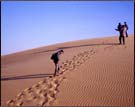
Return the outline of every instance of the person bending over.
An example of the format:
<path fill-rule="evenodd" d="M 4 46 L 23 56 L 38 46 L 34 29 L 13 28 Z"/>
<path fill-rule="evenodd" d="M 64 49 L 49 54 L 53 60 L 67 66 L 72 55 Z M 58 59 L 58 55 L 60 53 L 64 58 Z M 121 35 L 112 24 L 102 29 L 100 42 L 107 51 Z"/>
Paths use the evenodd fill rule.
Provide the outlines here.
<path fill-rule="evenodd" d="M 64 51 L 62 50 L 60 50 L 52 54 L 51 58 L 53 61 L 55 65 L 55 69 L 54 76 L 56 76 L 56 73 L 59 73 L 60 67 L 59 66 L 59 62 L 60 58 L 59 58 L 62 53 L 64 53 Z"/>

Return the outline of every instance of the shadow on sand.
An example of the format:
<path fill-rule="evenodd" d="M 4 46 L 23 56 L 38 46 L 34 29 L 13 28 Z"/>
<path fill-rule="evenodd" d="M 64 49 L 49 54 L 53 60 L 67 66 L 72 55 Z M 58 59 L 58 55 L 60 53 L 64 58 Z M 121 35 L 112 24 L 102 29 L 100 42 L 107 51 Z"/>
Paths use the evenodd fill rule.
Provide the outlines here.
<path fill-rule="evenodd" d="M 38 78 L 42 78 L 49 77 L 53 76 L 53 74 L 35 74 L 33 75 L 29 75 L 19 76 L 13 77 L 1 78 L 1 81 L 13 80 L 24 79 Z M 60 47 L 56 49 L 65 49 L 72 48 L 81 47 L 90 46 L 94 46 L 107 45 L 119 45 L 119 43 L 104 43 L 100 44 L 92 44 L 80 45 L 74 46 Z M 42 53 L 52 51 L 57 51 L 55 50 L 45 50 L 47 51 L 42 51 L 34 53 L 32 54 Z"/>
<path fill-rule="evenodd" d="M 16 80 L 23 79 L 28 79 L 37 78 L 41 78 L 50 77 L 54 75 L 52 74 L 34 74 L 32 75 L 27 75 L 19 76 L 11 77 L 1 78 L 1 81 Z"/>
<path fill-rule="evenodd" d="M 66 49 L 70 48 L 83 47 L 90 46 L 94 46 L 107 45 L 119 45 L 119 43 L 101 43 L 99 44 L 92 44 L 80 45 L 72 46 L 60 47 L 56 49 L 43 51 L 33 53 L 33 54 L 42 53 L 46 52 L 55 51 L 59 49 Z"/>
<path fill-rule="evenodd" d="M 69 46 L 65 47 L 61 47 L 58 49 L 64 49 L 71 48 L 80 47 L 93 46 L 106 45 L 119 45 L 119 43 L 104 43 L 100 44 L 89 44 L 76 46 L 71 46 L 67 47 Z"/>

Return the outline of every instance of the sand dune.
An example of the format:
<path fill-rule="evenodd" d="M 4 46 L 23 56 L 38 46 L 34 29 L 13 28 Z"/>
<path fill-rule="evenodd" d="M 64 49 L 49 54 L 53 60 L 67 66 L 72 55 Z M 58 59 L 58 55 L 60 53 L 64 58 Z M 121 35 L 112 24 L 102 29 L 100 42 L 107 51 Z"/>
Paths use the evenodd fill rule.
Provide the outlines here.
<path fill-rule="evenodd" d="M 1 63 L 2 69 L 1 76 L 1 104 L 9 106 L 71 106 L 134 106 L 134 36 L 130 35 L 126 40 L 126 45 L 118 45 L 118 37 L 113 37 L 94 39 L 76 41 L 64 43 L 56 44 L 51 46 L 43 47 L 26 51 L 4 56 L 2 56 Z M 53 78 L 54 69 L 54 65 L 50 59 L 51 54 L 59 48 L 63 48 L 64 53 L 61 57 L 60 66 L 61 64 L 61 69 L 60 74 Z"/>

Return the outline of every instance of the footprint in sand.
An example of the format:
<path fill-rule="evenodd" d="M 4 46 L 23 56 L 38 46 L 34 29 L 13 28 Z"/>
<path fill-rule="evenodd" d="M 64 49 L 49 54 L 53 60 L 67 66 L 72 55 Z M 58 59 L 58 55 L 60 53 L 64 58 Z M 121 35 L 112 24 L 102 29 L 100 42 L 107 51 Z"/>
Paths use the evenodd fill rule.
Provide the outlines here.
<path fill-rule="evenodd" d="M 64 73 L 68 71 L 72 71 L 82 64 L 87 60 L 95 53 L 94 49 L 93 49 L 89 51 L 85 51 L 81 53 L 76 54 L 78 55 L 73 56 L 72 60 L 67 60 L 61 64 L 60 69 L 61 69 L 61 73 L 58 76 L 54 77 L 48 77 L 43 80 L 38 82 L 38 83 L 33 85 L 33 86 L 30 87 L 25 89 L 25 90 L 18 94 L 16 98 L 14 99 L 16 100 L 10 100 L 5 104 L 8 106 L 24 106 L 26 105 L 27 107 L 27 103 L 31 104 L 32 105 L 34 104 L 38 106 L 48 106 L 52 104 L 53 104 L 53 102 L 57 99 L 55 98 L 58 92 L 59 92 L 58 88 L 61 82 L 66 79 L 63 75 Z"/>
<path fill-rule="evenodd" d="M 103 49 L 106 50 L 112 51 L 116 46 L 112 45 L 111 46 L 107 46 Z"/>

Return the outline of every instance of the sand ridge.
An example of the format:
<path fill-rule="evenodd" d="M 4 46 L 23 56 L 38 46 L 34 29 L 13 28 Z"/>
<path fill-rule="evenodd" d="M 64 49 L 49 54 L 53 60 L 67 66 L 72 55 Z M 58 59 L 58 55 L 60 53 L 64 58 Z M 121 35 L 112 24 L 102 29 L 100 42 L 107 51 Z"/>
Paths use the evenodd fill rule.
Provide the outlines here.
<path fill-rule="evenodd" d="M 75 106 L 132 106 L 134 101 L 133 94 L 132 96 L 133 90 L 133 62 L 133 53 L 134 55 L 132 44 L 133 46 L 133 36 L 132 36 L 126 39 L 129 41 L 127 41 L 126 45 L 120 45 L 114 42 L 115 38 L 104 39 L 98 44 L 94 42 L 89 45 L 89 41 L 83 45 L 73 46 L 73 48 L 67 47 L 64 49 L 66 55 L 62 58 L 60 74 L 55 77 L 51 76 L 46 77 L 30 86 L 25 88 L 9 100 L 2 105 L 13 106 L 62 106 L 60 105 L 66 106 L 70 106 L 68 105 Z M 31 60 L 32 66 L 34 66 L 33 61 L 37 61 L 42 62 L 37 65 L 42 68 L 38 70 L 44 69 L 41 67 L 43 58 L 45 54 L 49 55 L 51 53 L 43 53 L 45 52 L 36 54 L 36 60 Z M 48 67 L 53 69 L 49 62 Z M 3 80 L 6 79 L 6 74 Z M 81 45 L 84 42 L 80 42 Z M 34 58 L 34 54 L 32 57 Z M 24 80 L 19 80 L 22 81 Z"/>

